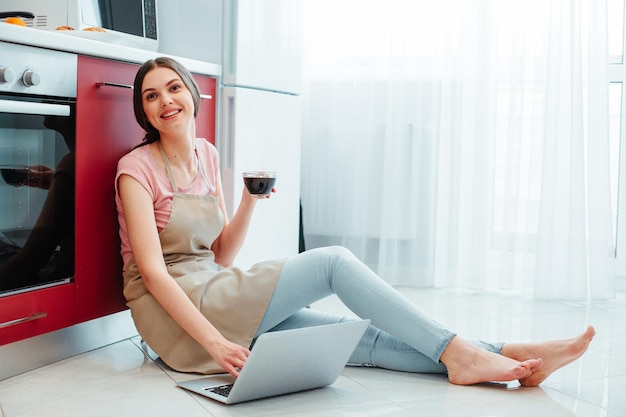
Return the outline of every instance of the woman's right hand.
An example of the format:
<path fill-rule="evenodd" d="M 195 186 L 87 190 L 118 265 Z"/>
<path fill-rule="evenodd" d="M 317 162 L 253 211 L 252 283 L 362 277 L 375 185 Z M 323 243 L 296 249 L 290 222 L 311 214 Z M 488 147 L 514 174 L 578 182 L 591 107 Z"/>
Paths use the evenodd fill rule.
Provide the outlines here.
<path fill-rule="evenodd" d="M 238 377 L 240 369 L 241 370 L 250 354 L 249 349 L 231 342 L 224 338 L 214 343 L 207 349 L 212 358 L 227 372 L 233 376 Z"/>

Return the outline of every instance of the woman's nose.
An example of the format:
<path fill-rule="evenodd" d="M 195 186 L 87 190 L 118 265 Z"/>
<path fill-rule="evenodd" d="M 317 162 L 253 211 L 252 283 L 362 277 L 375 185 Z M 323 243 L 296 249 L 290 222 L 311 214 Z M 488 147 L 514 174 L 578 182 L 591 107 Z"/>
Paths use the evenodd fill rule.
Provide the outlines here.
<path fill-rule="evenodd" d="M 165 93 L 161 95 L 161 104 L 162 106 L 167 105 L 172 102 L 170 95 L 166 93 Z"/>

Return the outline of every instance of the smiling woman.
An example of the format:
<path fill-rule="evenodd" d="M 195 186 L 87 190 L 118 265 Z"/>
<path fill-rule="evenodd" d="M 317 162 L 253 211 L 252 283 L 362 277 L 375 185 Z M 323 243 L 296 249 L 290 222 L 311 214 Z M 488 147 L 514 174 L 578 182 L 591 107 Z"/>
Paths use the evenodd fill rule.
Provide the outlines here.
<path fill-rule="evenodd" d="M 609 94 L 606 2 L 545 0 L 484 2 L 445 0 L 440 2 L 392 0 L 381 9 L 376 2 L 344 1 L 340 5 L 325 0 L 305 3 L 304 50 L 305 78 L 303 96 L 302 203 L 306 211 L 304 229 L 308 247 L 342 244 L 348 247 L 391 284 L 504 290 L 546 298 L 601 299 L 614 297 L 615 278 L 611 221 L 612 193 L 609 134 Z"/>

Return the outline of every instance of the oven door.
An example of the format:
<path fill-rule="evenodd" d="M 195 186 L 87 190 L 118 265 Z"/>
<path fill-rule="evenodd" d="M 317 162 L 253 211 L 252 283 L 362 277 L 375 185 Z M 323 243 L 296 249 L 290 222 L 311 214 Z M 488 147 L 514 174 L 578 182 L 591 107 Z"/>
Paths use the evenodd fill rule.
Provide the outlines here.
<path fill-rule="evenodd" d="M 47 286 L 70 282 L 74 274 L 75 134 L 75 102 L 0 95 L 0 297 Z"/>

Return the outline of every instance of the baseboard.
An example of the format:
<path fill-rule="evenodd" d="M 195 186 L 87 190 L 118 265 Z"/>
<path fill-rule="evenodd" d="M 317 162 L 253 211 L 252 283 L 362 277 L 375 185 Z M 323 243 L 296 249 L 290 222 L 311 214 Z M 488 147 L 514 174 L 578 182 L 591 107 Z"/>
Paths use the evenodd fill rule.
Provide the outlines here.
<path fill-rule="evenodd" d="M 52 332 L 9 344 L 0 347 L 0 376 L 1 380 L 83 353 L 132 337 L 136 336 L 137 332 L 131 318 L 129 309 L 121 312 Z"/>

